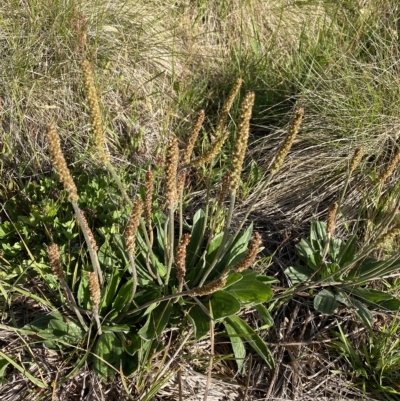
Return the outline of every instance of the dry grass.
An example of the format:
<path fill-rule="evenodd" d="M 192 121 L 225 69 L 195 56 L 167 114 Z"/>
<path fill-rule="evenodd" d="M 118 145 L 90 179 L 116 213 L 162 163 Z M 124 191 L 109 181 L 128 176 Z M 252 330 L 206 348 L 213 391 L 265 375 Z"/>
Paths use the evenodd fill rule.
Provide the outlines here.
<path fill-rule="evenodd" d="M 395 14 L 399 11 L 394 1 L 365 1 L 354 7 L 354 19 L 350 21 L 349 14 L 337 15 L 335 10 L 320 1 L 304 6 L 293 2 L 268 0 L 150 1 L 95 0 L 91 1 L 55 0 L 23 2 L 3 0 L 0 6 L 0 45 L 2 49 L 0 93 L 0 166 L 4 181 L 26 179 L 49 171 L 45 137 L 47 123 L 53 122 L 58 126 L 63 144 L 75 167 L 91 170 L 95 164 L 89 139 L 88 110 L 84 100 L 80 62 L 85 56 L 92 61 L 102 104 L 107 139 L 113 163 L 127 169 L 134 169 L 137 164 L 155 163 L 169 132 L 181 133 L 191 114 L 204 107 L 213 119 L 226 91 L 238 76 L 245 78 L 245 88 L 256 91 L 257 106 L 248 161 L 254 159 L 261 170 L 266 171 L 285 132 L 289 109 L 296 104 L 305 107 L 305 116 L 300 134 L 282 169 L 255 207 L 257 219 L 270 235 L 299 230 L 311 217 L 325 214 L 328 204 L 337 198 L 346 174 L 346 163 L 356 146 L 363 145 L 366 155 L 358 170 L 366 168 L 375 174 L 396 150 L 400 122 L 398 52 Z M 351 387 L 348 377 L 331 376 L 330 369 L 340 369 L 340 361 L 330 355 L 329 332 L 336 322 L 313 317 L 308 305 L 294 304 L 277 310 L 276 329 L 264 334 L 277 360 L 277 371 L 272 372 L 256 361 L 246 361 L 248 381 L 236 385 L 225 378 L 236 376 L 231 364 L 216 364 L 213 373 L 224 378 L 212 380 L 209 399 L 263 399 L 268 395 L 270 400 L 316 399 L 320 400 L 371 399 Z M 5 401 L 40 400 L 125 399 L 121 381 L 107 386 L 100 384 L 87 367 L 66 383 L 58 385 L 71 368 L 60 356 L 40 347 L 32 347 L 30 373 L 48 383 L 56 382 L 56 390 L 41 394 L 33 390 L 25 376 L 17 374 L 0 387 L 0 398 Z M 180 394 L 187 400 L 203 399 L 189 390 L 201 393 L 206 386 L 206 377 L 195 372 L 196 365 L 181 357 L 170 373 L 182 365 L 182 372 L 159 391 L 158 400 L 176 400 Z M 357 187 L 365 178 L 357 170 L 351 181 L 343 210 L 355 220 L 362 196 Z M 28 357 L 22 347 L 21 338 L 14 333 L 1 332 L 3 351 L 23 361 Z M 347 332 L 357 334 L 359 328 L 354 325 L 349 311 L 339 318 L 348 324 Z M 16 313 L 34 314 L 38 309 L 12 303 Z M 183 355 L 194 353 L 193 345 L 184 346 Z M 346 24 L 353 35 L 348 41 L 342 24 Z M 276 264 L 288 259 L 287 255 L 277 255 Z M 203 355 L 208 355 L 208 343 L 203 346 Z M 135 394 L 134 382 L 127 386 Z M 167 354 L 172 357 L 176 342 Z M 159 355 L 153 365 L 161 364 Z M 272 105 L 277 98 L 281 103 Z"/>

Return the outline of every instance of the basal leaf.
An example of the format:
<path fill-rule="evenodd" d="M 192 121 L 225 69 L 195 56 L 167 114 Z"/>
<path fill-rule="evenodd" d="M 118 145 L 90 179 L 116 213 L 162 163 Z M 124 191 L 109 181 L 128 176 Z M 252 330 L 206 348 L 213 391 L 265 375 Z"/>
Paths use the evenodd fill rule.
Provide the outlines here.
<path fill-rule="evenodd" d="M 292 266 L 288 268 L 283 272 L 290 278 L 290 280 L 292 285 L 295 285 L 300 284 L 308 280 L 311 275 L 313 274 L 313 270 L 312 270 L 305 266 Z"/>
<path fill-rule="evenodd" d="M 259 304 L 255 306 L 255 308 L 260 316 L 264 322 L 264 324 L 262 327 L 263 329 L 266 328 L 272 327 L 274 323 L 273 319 L 268 310 L 264 305 L 260 304 Z"/>
<path fill-rule="evenodd" d="M 123 346 L 126 352 L 130 355 L 134 355 L 137 351 L 141 349 L 142 343 L 143 341 L 137 333 L 133 333 L 132 332 L 125 334 L 125 339 L 122 343 Z"/>
<path fill-rule="evenodd" d="M 353 298 L 352 299 L 352 304 L 357 308 L 355 312 L 356 316 L 360 319 L 363 324 L 370 329 L 372 329 L 373 319 L 372 313 L 370 312 L 365 304 Z"/>
<path fill-rule="evenodd" d="M 138 334 L 145 340 L 150 340 L 158 337 L 163 331 L 166 325 L 168 324 L 173 307 L 172 302 L 168 301 L 166 302 L 162 302 L 150 313 L 146 322 L 144 326 L 139 330 Z"/>
<path fill-rule="evenodd" d="M 236 335 L 244 339 L 245 344 L 250 345 L 254 350 L 264 361 L 268 365 L 269 369 L 274 367 L 274 361 L 271 353 L 264 341 L 260 337 L 247 323 L 237 316 L 231 316 L 227 318 L 226 322 L 232 326 L 232 328 L 236 333 Z"/>
<path fill-rule="evenodd" d="M 238 281 L 228 288 L 224 290 L 234 296 L 237 300 L 243 304 L 256 304 L 265 302 L 269 301 L 272 297 L 273 293 L 269 284 L 265 284 L 257 279 L 257 273 L 252 270 L 247 270 L 241 273 L 243 277 L 242 280 Z"/>
<path fill-rule="evenodd" d="M 230 339 L 236 362 L 238 367 L 238 371 L 241 372 L 243 367 L 243 365 L 246 355 L 246 350 L 243 341 L 237 333 L 235 329 L 229 322 L 225 320 L 223 323 Z"/>
<path fill-rule="evenodd" d="M 131 297 L 133 288 L 133 284 L 132 280 L 129 280 L 129 281 L 123 284 L 119 290 L 117 295 L 112 305 L 113 309 L 114 309 L 119 312 L 120 312 L 125 309 L 126 311 L 129 307 L 129 304 L 128 304 Z"/>
<path fill-rule="evenodd" d="M 314 308 L 318 311 L 323 314 L 329 315 L 333 314 L 340 304 L 335 293 L 330 289 L 323 289 L 315 296 L 314 301 Z"/>
<path fill-rule="evenodd" d="M 117 290 L 120 284 L 121 277 L 120 273 L 117 268 L 113 268 L 110 277 L 107 281 L 106 287 L 102 291 L 102 300 L 99 312 L 100 316 L 105 316 L 111 309 L 113 300 L 117 293 Z"/>
<path fill-rule="evenodd" d="M 203 336 L 207 335 L 210 329 L 210 317 L 204 312 L 200 306 L 196 304 L 190 310 L 188 315 L 192 323 L 194 328 L 194 332 L 196 340 L 200 340 Z"/>
<path fill-rule="evenodd" d="M 191 234 L 191 238 L 186 250 L 187 255 L 186 260 L 187 266 L 189 270 L 195 266 L 197 262 L 198 257 L 197 253 L 200 245 L 202 244 L 204 239 L 203 237 L 204 227 L 206 223 L 205 219 L 205 215 L 203 210 L 199 209 L 195 214 L 193 218 L 193 222 Z"/>
<path fill-rule="evenodd" d="M 107 332 L 100 335 L 97 341 L 94 349 L 93 366 L 94 371 L 105 381 L 111 381 L 114 379 L 116 371 L 119 371 L 120 365 L 122 359 L 123 351 L 124 351 L 121 343 L 117 336 L 111 332 Z"/>
<path fill-rule="evenodd" d="M 210 300 L 211 305 L 213 318 L 216 320 L 230 316 L 236 313 L 240 310 L 240 304 L 236 297 L 223 290 L 214 292 Z"/>

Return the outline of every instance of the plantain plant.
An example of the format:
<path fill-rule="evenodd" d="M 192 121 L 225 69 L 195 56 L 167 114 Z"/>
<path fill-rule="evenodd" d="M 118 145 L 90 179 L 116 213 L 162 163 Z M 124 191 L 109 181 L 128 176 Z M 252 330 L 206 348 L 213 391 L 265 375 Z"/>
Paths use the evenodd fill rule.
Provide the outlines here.
<path fill-rule="evenodd" d="M 196 211 L 189 223 L 182 218 L 187 174 L 190 169 L 212 167 L 230 133 L 226 126 L 229 112 L 243 82 L 238 79 L 225 102 L 215 128 L 213 143 L 202 155 L 192 158 L 193 150 L 204 119 L 204 111 L 198 113 L 183 150 L 179 150 L 178 141 L 172 134 L 168 140 L 165 159 L 165 175 L 161 183 L 164 188 L 164 208 L 153 208 L 155 182 L 153 171 L 147 171 L 145 184 L 132 201 L 124 184 L 111 163 L 107 149 L 98 99 L 89 62 L 84 61 L 82 67 L 89 106 L 94 147 L 99 162 L 115 181 L 130 212 L 124 232 L 102 228 L 94 235 L 79 204 L 78 191 L 64 158 L 58 134 L 54 126 L 49 127 L 47 135 L 52 162 L 66 192 L 85 240 L 88 256 L 87 262 L 72 275 L 65 273 L 58 245 L 50 243 L 47 250 L 50 269 L 58 281 L 63 303 L 63 309 L 38 318 L 24 328 L 25 332 L 36 333 L 49 347 L 80 346 L 87 343 L 87 352 L 79 361 L 77 368 L 88 358 L 92 361 L 94 369 L 103 380 L 112 380 L 117 372 L 127 376 L 131 375 L 148 362 L 154 353 L 162 349 L 165 340 L 162 336 L 174 327 L 181 335 L 193 329 L 195 341 L 206 336 L 213 325 L 221 322 L 232 341 L 232 346 L 240 368 L 243 363 L 243 352 L 246 342 L 271 368 L 274 363 L 268 347 L 255 331 L 238 315 L 241 310 L 255 306 L 268 325 L 272 323 L 270 317 L 262 303 L 270 301 L 273 295 L 271 285 L 275 279 L 249 269 L 255 260 L 261 244 L 261 236 L 253 228 L 251 224 L 244 228 L 248 216 L 254 203 L 250 204 L 242 220 L 232 229 L 233 212 L 247 145 L 254 93 L 247 93 L 241 104 L 232 154 L 224 169 L 226 173 L 215 203 L 208 185 L 205 207 Z M 279 169 L 299 129 L 303 113 L 303 109 L 297 109 L 290 125 L 288 134 L 279 151 L 258 194 L 265 188 L 271 178 Z M 98 246 L 100 236 L 102 243 Z"/>

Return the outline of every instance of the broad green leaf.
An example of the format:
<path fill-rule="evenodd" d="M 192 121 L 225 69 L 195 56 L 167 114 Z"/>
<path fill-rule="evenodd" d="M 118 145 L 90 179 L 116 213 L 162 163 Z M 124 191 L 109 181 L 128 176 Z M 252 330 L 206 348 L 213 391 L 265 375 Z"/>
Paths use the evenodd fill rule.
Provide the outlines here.
<path fill-rule="evenodd" d="M 107 279 L 107 283 L 106 287 L 102 291 L 102 295 L 101 299 L 102 299 L 101 305 L 99 309 L 99 314 L 104 317 L 111 309 L 112 303 L 117 293 L 117 290 L 120 284 L 121 277 L 120 273 L 117 268 L 112 268 L 111 276 Z"/>
<path fill-rule="evenodd" d="M 226 319 L 227 323 L 231 325 L 233 330 L 235 331 L 238 336 L 244 339 L 246 344 L 250 345 L 258 355 L 262 358 L 269 368 L 274 368 L 274 361 L 271 353 L 264 341 L 260 337 L 247 323 L 237 316 L 231 316 Z"/>
<path fill-rule="evenodd" d="M 300 283 L 306 282 L 313 273 L 313 271 L 307 267 L 303 266 L 292 266 L 288 268 L 283 272 L 290 278 L 290 280 L 292 285 L 302 284 Z"/>
<path fill-rule="evenodd" d="M 262 275 L 257 275 L 257 279 L 263 283 L 266 284 L 270 284 L 279 283 L 280 281 L 274 277 L 272 277 L 261 274 Z"/>
<path fill-rule="evenodd" d="M 234 295 L 232 295 L 223 290 L 213 293 L 210 300 L 213 318 L 216 320 L 227 317 L 239 312 L 240 308 L 240 304 Z"/>
<path fill-rule="evenodd" d="M 246 355 L 246 350 L 243 342 L 241 338 L 237 334 L 236 330 L 234 328 L 229 322 L 225 320 L 223 323 L 230 339 L 235 358 L 238 367 L 238 371 L 241 372 L 243 367 L 243 365 Z"/>
<path fill-rule="evenodd" d="M 124 324 L 119 324 L 117 325 L 102 325 L 102 331 L 105 332 L 124 333 L 129 332 L 130 328 L 128 325 Z"/>
<path fill-rule="evenodd" d="M 329 315 L 333 314 L 335 310 L 339 307 L 339 302 L 337 297 L 333 290 L 329 289 L 323 289 L 315 296 L 314 301 L 314 308 L 318 311 L 323 314 Z"/>
<path fill-rule="evenodd" d="M 125 341 L 122 342 L 124 348 L 126 352 L 130 355 L 134 355 L 137 351 L 141 349 L 143 340 L 140 337 L 137 333 L 130 333 L 132 332 L 125 334 Z"/>
<path fill-rule="evenodd" d="M 207 335 L 210 329 L 210 317 L 204 312 L 200 306 L 196 304 L 190 310 L 188 315 L 192 323 L 194 328 L 194 332 L 196 340 L 198 340 Z"/>
<path fill-rule="evenodd" d="M 191 234 L 191 238 L 186 250 L 187 254 L 186 261 L 186 265 L 188 270 L 192 269 L 196 265 L 198 257 L 197 253 L 200 247 L 204 240 L 203 236 L 204 228 L 206 223 L 205 218 L 205 214 L 203 210 L 199 209 L 195 214 L 193 218 L 193 222 Z"/>
<path fill-rule="evenodd" d="M 146 322 L 144 326 L 139 330 L 138 334 L 145 340 L 150 340 L 158 337 L 162 332 L 169 321 L 173 306 L 172 302 L 168 301 L 161 303 L 150 313 Z"/>
<path fill-rule="evenodd" d="M 263 283 L 257 279 L 257 273 L 252 270 L 247 270 L 242 273 L 243 278 L 228 288 L 224 290 L 232 295 L 239 301 L 243 304 L 252 304 L 252 305 L 269 301 L 272 297 L 273 293 L 271 287 L 267 284 Z"/>
<path fill-rule="evenodd" d="M 340 251 L 338 257 L 338 264 L 342 267 L 352 262 L 355 258 L 357 250 L 357 241 L 358 237 L 356 235 L 352 235 L 347 239 L 346 243 L 342 243 L 340 247 Z"/>
<path fill-rule="evenodd" d="M 94 371 L 105 381 L 113 381 L 115 374 L 119 369 L 123 353 L 123 348 L 119 339 L 114 333 L 110 332 L 108 333 L 102 333 L 99 337 L 94 348 L 93 367 Z"/>
<path fill-rule="evenodd" d="M 128 302 L 129 303 L 132 293 L 133 288 L 133 284 L 132 280 L 129 280 L 129 281 L 123 284 L 119 290 L 117 295 L 112 305 L 113 309 L 114 309 L 119 312 L 120 312 L 125 309 L 126 310 L 129 306 Z"/>
<path fill-rule="evenodd" d="M 354 312 L 364 325 L 370 329 L 372 329 L 373 319 L 372 313 L 369 311 L 365 304 L 353 298 L 352 299 L 352 304 L 358 309 Z"/>
<path fill-rule="evenodd" d="M 295 246 L 299 256 L 308 267 L 314 270 L 318 268 L 320 261 L 321 263 L 321 251 L 316 251 L 313 249 L 308 241 L 304 239 L 303 239 Z"/>
<path fill-rule="evenodd" d="M 326 223 L 321 221 L 314 220 L 311 224 L 310 231 L 310 242 L 313 249 L 322 252 L 328 239 L 326 231 Z"/>
<path fill-rule="evenodd" d="M 239 273 L 235 272 L 231 272 L 228 277 L 227 280 L 227 281 L 224 287 L 225 289 L 239 281 L 242 280 L 243 276 Z"/>
<path fill-rule="evenodd" d="M 221 261 L 216 266 L 215 270 L 219 272 L 227 267 L 232 266 L 236 263 L 240 261 L 247 252 L 248 244 L 252 234 L 253 230 L 253 224 L 249 224 L 251 225 L 244 231 L 238 235 L 225 253 L 225 254 Z"/>
<path fill-rule="evenodd" d="M 255 308 L 264 322 L 264 324 L 260 329 L 262 328 L 263 329 L 271 327 L 274 323 L 273 319 L 268 310 L 264 305 L 260 304 L 259 304 L 255 306 Z"/>

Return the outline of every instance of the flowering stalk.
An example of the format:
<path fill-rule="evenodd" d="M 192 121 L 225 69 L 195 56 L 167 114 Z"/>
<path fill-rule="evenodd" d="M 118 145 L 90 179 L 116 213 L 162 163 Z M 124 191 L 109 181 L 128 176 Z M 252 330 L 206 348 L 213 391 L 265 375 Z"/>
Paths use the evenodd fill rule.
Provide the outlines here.
<path fill-rule="evenodd" d="M 81 314 L 71 291 L 67 283 L 66 282 L 64 273 L 62 267 L 61 259 L 60 257 L 58 245 L 54 244 L 54 243 L 47 247 L 47 252 L 49 259 L 49 264 L 55 277 L 58 279 L 63 289 L 66 301 L 66 303 L 69 307 L 76 315 L 80 323 L 84 330 L 89 330 Z"/>
<path fill-rule="evenodd" d="M 242 261 L 233 266 L 232 270 L 236 271 L 236 272 L 240 273 L 249 268 L 254 262 L 257 256 L 259 249 L 261 245 L 261 237 L 259 233 L 255 232 L 249 244 L 248 249 L 244 258 Z"/>
<path fill-rule="evenodd" d="M 91 304 L 92 304 L 92 309 L 93 317 L 96 322 L 98 329 L 99 335 L 103 334 L 102 333 L 101 326 L 98 313 L 101 297 L 100 287 L 99 284 L 97 276 L 98 275 L 94 272 L 88 272 L 89 288 Z"/>

